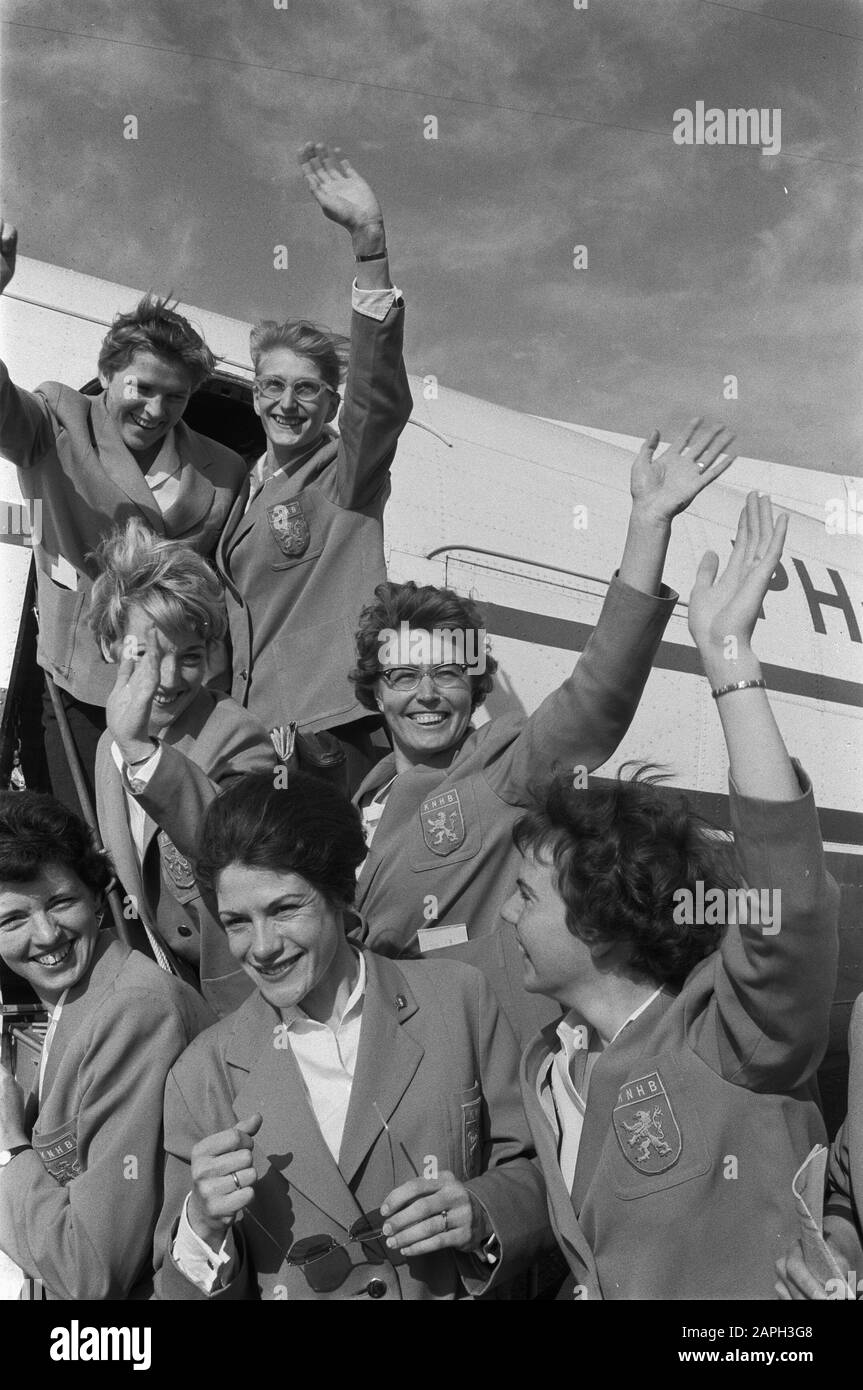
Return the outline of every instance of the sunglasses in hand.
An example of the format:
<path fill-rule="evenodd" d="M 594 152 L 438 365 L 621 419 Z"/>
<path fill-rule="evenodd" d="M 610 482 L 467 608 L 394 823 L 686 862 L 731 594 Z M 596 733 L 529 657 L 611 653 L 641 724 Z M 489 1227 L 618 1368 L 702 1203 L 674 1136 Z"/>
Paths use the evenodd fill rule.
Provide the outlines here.
<path fill-rule="evenodd" d="M 362 1246 L 363 1260 L 357 1263 L 382 1264 L 388 1262 L 393 1265 L 405 1262 L 397 1251 L 388 1249 L 384 1242 L 382 1231 L 384 1220 L 379 1208 L 355 1220 L 348 1230 L 348 1241 L 339 1243 L 331 1234 L 323 1234 L 304 1237 L 294 1243 L 288 1251 L 286 1258 L 289 1265 L 301 1269 L 310 1288 L 316 1292 L 332 1292 L 341 1287 L 357 1264 L 350 1258 L 350 1245 L 358 1243 Z"/>

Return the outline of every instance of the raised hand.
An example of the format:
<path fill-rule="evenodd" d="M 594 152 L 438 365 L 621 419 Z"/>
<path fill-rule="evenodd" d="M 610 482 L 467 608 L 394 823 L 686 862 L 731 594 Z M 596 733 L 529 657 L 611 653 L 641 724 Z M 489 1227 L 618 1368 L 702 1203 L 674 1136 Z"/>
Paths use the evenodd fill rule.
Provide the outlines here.
<path fill-rule="evenodd" d="M 160 682 L 160 651 L 155 624 L 149 623 L 140 636 L 130 634 L 125 638 L 114 687 L 107 701 L 106 710 L 107 727 L 118 746 L 125 762 L 134 763 L 147 756 L 155 747 L 149 733 L 154 698 Z M 145 650 L 138 656 L 141 645 Z"/>
<path fill-rule="evenodd" d="M 727 469 L 734 460 L 734 456 L 722 456 L 735 437 L 724 427 L 700 430 L 701 419 L 691 421 L 677 448 L 671 445 L 659 458 L 654 455 L 660 440 L 659 432 L 655 429 L 641 447 L 633 462 L 631 477 L 633 512 L 655 521 L 670 523 L 674 516 L 685 510 L 696 496 Z"/>
<path fill-rule="evenodd" d="M 2 293 L 14 276 L 17 256 L 17 242 L 18 234 L 16 229 L 11 223 L 4 221 L 0 216 L 0 293 Z"/>
<path fill-rule="evenodd" d="M 382 225 L 383 217 L 378 199 L 371 187 L 341 154 L 337 148 L 331 152 L 326 144 L 307 142 L 299 151 L 299 162 L 309 188 L 327 218 L 343 226 L 352 233 L 363 227 Z"/>
<path fill-rule="evenodd" d="M 708 551 L 701 561 L 689 603 L 688 618 L 690 632 L 697 645 L 708 673 L 726 671 L 730 651 L 741 659 L 751 652 L 751 637 L 771 578 L 780 560 L 786 535 L 788 517 L 784 512 L 774 521 L 770 498 L 750 491 L 740 517 L 732 554 L 722 575 L 717 579 L 719 561 L 715 552 Z"/>

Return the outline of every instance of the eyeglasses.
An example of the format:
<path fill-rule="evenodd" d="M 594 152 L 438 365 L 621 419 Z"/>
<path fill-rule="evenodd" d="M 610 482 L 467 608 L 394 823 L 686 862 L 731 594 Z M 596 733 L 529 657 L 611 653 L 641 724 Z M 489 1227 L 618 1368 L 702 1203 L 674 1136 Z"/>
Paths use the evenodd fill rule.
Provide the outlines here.
<path fill-rule="evenodd" d="M 349 1244 L 357 1242 L 361 1244 L 365 1263 L 376 1264 L 403 1262 L 396 1251 L 389 1252 L 382 1242 L 383 1219 L 380 1209 L 376 1209 L 354 1222 L 348 1230 L 348 1242 L 340 1243 L 330 1234 L 314 1235 L 300 1239 L 292 1245 L 286 1256 L 288 1265 L 301 1269 L 310 1288 L 315 1292 L 331 1292 L 341 1287 L 356 1266 L 349 1256 Z"/>
<path fill-rule="evenodd" d="M 268 399 L 280 399 L 289 387 L 295 400 L 309 404 L 317 401 L 324 390 L 334 395 L 338 395 L 337 391 L 326 382 L 315 379 L 299 379 L 290 383 L 277 376 L 265 376 L 254 380 L 253 388 L 258 395 Z"/>
<path fill-rule="evenodd" d="M 465 663 L 450 663 L 433 666 L 428 665 L 416 666 L 403 666 L 381 669 L 379 674 L 391 689 L 404 692 L 413 691 L 418 687 L 425 673 L 429 674 L 435 686 L 441 689 L 452 688 L 465 683 L 468 667 Z"/>

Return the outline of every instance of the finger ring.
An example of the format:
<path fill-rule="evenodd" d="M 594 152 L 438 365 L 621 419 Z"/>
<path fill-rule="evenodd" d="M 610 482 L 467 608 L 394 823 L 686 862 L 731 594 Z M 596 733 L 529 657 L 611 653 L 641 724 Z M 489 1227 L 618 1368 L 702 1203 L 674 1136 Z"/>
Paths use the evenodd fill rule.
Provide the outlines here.
<path fill-rule="evenodd" d="M 237 1171 L 231 1174 L 237 1190 L 240 1190 L 242 1186 Z"/>
<path fill-rule="evenodd" d="M 448 1230 L 448 1210 L 444 1209 L 441 1213 L 443 1220 L 443 1227 L 442 1229 L 444 1232 Z"/>

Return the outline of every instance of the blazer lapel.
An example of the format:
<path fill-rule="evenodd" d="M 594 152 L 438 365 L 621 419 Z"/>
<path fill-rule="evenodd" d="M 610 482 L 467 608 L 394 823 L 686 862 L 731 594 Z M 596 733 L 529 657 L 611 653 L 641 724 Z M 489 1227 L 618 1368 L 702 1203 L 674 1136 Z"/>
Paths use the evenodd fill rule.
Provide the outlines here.
<path fill-rule="evenodd" d="M 423 1055 L 423 1048 L 402 1026 L 418 1009 L 400 969 L 389 959 L 366 952 L 367 981 L 357 1065 L 339 1158 L 339 1167 L 346 1182 L 351 1183 L 370 1150 L 382 1138 L 385 1143 L 383 1120 L 389 1120 L 415 1074 Z"/>
<path fill-rule="evenodd" d="M 522 1065 L 523 1103 L 545 1179 L 548 1201 L 552 1212 L 557 1233 L 568 1244 L 584 1266 L 595 1276 L 595 1266 L 592 1252 L 578 1222 L 571 1196 L 564 1183 L 557 1157 L 557 1145 L 554 1133 L 537 1094 L 536 1083 L 539 1070 L 549 1054 L 549 1048 L 557 1043 L 556 1025 L 550 1025 L 530 1046 L 525 1054 Z"/>
<path fill-rule="evenodd" d="M 251 484 L 251 477 L 247 474 L 237 495 L 234 499 L 217 544 L 215 557 L 218 570 L 230 581 L 230 574 L 227 562 L 228 551 L 233 544 L 234 535 L 243 518 Z"/>
<path fill-rule="evenodd" d="M 45 1067 L 43 1094 L 47 1095 L 70 1040 L 88 1017 L 96 1011 L 101 997 L 110 986 L 129 952 L 129 948 L 118 941 L 111 931 L 101 931 L 97 937 L 92 964 L 86 975 L 70 989 L 63 1004 L 59 1021 L 51 1043 Z"/>
<path fill-rule="evenodd" d="M 104 395 L 95 400 L 91 413 L 91 421 L 99 462 L 113 483 L 123 491 L 139 512 L 143 514 L 151 528 L 161 535 L 165 534 L 164 521 L 150 489 L 134 458 L 125 445 L 104 404 Z"/>
<path fill-rule="evenodd" d="M 193 529 L 211 509 L 215 492 L 214 486 L 206 475 L 212 461 L 203 443 L 197 439 L 181 421 L 175 426 L 174 439 L 176 450 L 181 463 L 180 484 L 177 498 L 164 514 L 165 529 L 172 537 L 181 537 Z"/>
<path fill-rule="evenodd" d="M 229 555 L 246 535 L 262 514 L 262 491 L 260 491 L 246 510 L 245 509 L 251 485 L 251 478 L 247 477 L 224 530 L 220 549 L 223 564 L 227 562 Z"/>
<path fill-rule="evenodd" d="M 619 1036 L 597 1059 L 590 1076 L 586 1108 L 572 1192 L 574 1211 L 581 1210 L 612 1127 L 612 1117 L 621 1085 L 630 1076 L 643 1050 L 642 1038 L 649 1020 L 649 1031 L 653 1031 L 658 1010 L 664 1010 L 672 997 L 663 991 L 636 1020 L 627 1024 Z"/>
<path fill-rule="evenodd" d="M 236 1090 L 233 1107 L 238 1120 L 259 1112 L 264 1120 L 254 1140 L 255 1149 L 287 1183 L 295 1187 L 325 1214 L 346 1228 L 362 1213 L 325 1143 L 307 1097 L 305 1086 L 288 1041 L 281 1034 L 279 1016 L 257 991 L 237 1014 L 239 1026 L 226 1049 L 226 1062 L 248 1072 Z"/>

